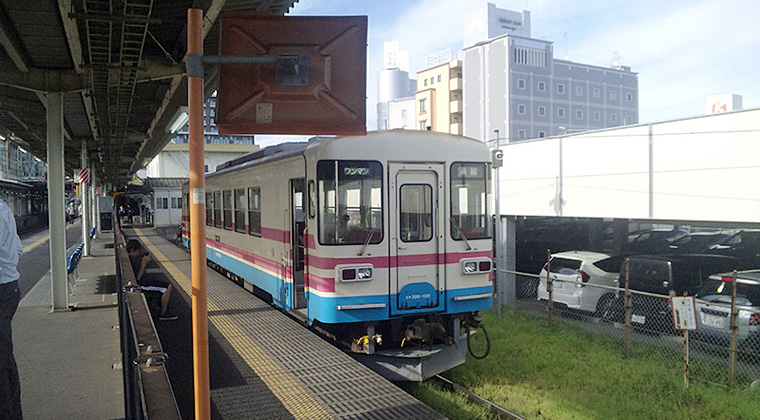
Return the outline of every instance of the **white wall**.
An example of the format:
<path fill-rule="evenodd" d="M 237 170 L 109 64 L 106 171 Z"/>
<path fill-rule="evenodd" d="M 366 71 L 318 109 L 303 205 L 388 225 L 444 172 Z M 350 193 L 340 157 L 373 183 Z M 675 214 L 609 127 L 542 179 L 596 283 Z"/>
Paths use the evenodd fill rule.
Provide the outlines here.
<path fill-rule="evenodd" d="M 760 223 L 760 109 L 755 109 L 682 120 L 598 131 L 504 145 L 504 165 L 500 170 L 500 212 L 507 215 L 628 218 L 632 219 L 714 221 Z M 560 185 L 563 203 L 559 206 Z"/>

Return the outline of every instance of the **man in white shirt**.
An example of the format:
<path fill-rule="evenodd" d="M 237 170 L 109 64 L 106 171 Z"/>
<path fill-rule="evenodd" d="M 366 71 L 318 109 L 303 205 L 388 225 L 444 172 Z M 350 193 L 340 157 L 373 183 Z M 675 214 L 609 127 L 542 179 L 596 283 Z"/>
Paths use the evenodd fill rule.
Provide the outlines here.
<path fill-rule="evenodd" d="M 20 293 L 18 285 L 19 274 L 17 270 L 17 266 L 20 256 L 23 252 L 23 248 L 17 232 L 15 220 L 11 210 L 6 203 L 0 200 L 0 419 L 22 419 L 19 376 L 13 352 L 11 322 L 20 301 Z"/>

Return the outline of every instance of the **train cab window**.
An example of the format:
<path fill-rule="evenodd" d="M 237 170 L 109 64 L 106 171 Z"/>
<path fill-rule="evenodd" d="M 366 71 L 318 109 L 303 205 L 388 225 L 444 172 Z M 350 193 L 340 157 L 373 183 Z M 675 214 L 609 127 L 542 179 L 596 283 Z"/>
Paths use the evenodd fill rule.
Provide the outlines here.
<path fill-rule="evenodd" d="M 249 225 L 249 235 L 261 236 L 261 191 L 260 187 L 250 187 L 248 190 L 248 203 Z"/>
<path fill-rule="evenodd" d="M 399 194 L 400 212 L 400 236 L 402 241 L 407 242 L 417 242 L 428 241 L 433 238 L 433 227 L 432 187 L 426 184 L 406 184 L 401 186 Z"/>
<path fill-rule="evenodd" d="M 206 225 L 211 226 L 213 225 L 213 197 L 212 193 L 207 192 L 205 195 L 205 199 L 206 207 L 205 205 L 206 217 Z M 189 205 L 188 208 L 189 210 Z"/>
<path fill-rule="evenodd" d="M 234 212 L 235 214 L 234 219 L 235 231 L 245 233 L 246 228 L 245 225 L 245 216 L 246 204 L 245 189 L 234 189 Z"/>
<path fill-rule="evenodd" d="M 451 209 L 450 230 L 452 238 L 456 240 L 469 239 L 479 239 L 491 237 L 492 226 L 491 221 L 492 212 L 490 208 L 490 187 L 491 183 L 490 170 L 490 165 L 483 163 L 454 163 L 451 167 Z"/>
<path fill-rule="evenodd" d="M 223 190 L 223 215 L 224 229 L 232 230 L 233 226 L 232 209 L 232 190 Z"/>
<path fill-rule="evenodd" d="M 213 210 L 214 224 L 215 227 L 222 227 L 222 191 L 214 191 L 213 194 L 213 204 L 214 212 Z"/>
<path fill-rule="evenodd" d="M 319 241 L 322 245 L 376 244 L 381 242 L 383 238 L 382 221 L 383 217 L 382 198 L 382 165 L 375 161 L 343 160 L 324 160 L 318 162 L 317 169 L 318 195 Z"/>

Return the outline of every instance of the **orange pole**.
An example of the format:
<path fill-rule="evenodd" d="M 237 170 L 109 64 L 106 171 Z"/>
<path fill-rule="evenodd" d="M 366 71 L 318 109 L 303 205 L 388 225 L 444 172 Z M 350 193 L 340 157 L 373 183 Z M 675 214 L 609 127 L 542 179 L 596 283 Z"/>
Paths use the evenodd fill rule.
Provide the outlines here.
<path fill-rule="evenodd" d="M 195 420 L 210 420 L 210 395 L 208 337 L 207 283 L 206 272 L 205 185 L 203 128 L 203 95 L 204 87 L 202 69 L 198 75 L 198 66 L 187 66 L 194 71 L 188 71 L 188 91 L 190 182 L 191 195 L 190 218 L 192 297 L 193 349 L 194 359 L 194 376 Z M 201 9 L 188 9 L 188 60 L 201 57 L 203 53 L 202 35 L 203 13 Z"/>

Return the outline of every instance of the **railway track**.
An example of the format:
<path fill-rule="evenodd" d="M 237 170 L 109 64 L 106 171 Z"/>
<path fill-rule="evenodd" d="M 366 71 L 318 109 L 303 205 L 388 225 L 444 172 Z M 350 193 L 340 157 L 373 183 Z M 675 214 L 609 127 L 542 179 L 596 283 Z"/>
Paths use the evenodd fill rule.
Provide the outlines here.
<path fill-rule="evenodd" d="M 474 393 L 466 388 L 447 379 L 440 375 L 437 375 L 432 378 L 434 378 L 441 383 L 451 391 L 454 392 L 459 392 L 465 394 L 469 400 L 477 404 L 487 406 L 491 411 L 499 416 L 499 418 L 513 420 L 524 420 L 523 418 Z"/>

